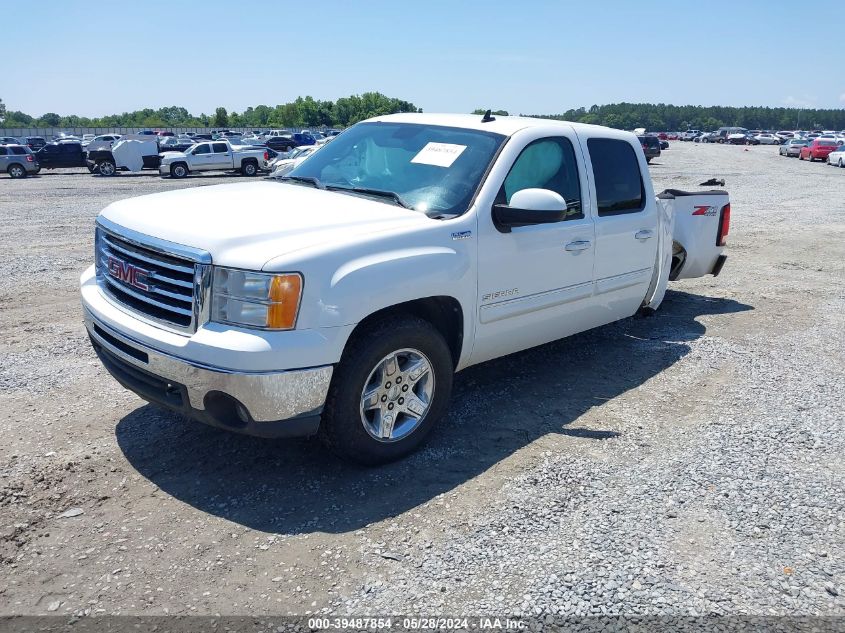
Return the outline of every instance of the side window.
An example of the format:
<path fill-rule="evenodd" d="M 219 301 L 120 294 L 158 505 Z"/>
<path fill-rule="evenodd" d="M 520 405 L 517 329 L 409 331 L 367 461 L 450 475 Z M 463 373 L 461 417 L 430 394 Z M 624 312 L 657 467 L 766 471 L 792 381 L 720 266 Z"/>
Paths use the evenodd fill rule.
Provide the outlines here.
<path fill-rule="evenodd" d="M 201 144 L 194 150 L 193 154 L 207 154 L 211 153 L 211 149 L 209 144 Z"/>
<path fill-rule="evenodd" d="M 638 160 L 633 147 L 626 141 L 611 139 L 591 138 L 587 143 L 592 165 L 595 184 L 598 212 L 599 217 L 641 211 L 645 205 L 644 189 Z"/>
<path fill-rule="evenodd" d="M 580 184 L 577 163 L 573 146 L 569 139 L 562 137 L 554 137 L 535 140 L 524 148 L 514 163 L 497 196 L 496 202 L 500 204 L 509 204 L 514 193 L 521 190 L 531 188 L 549 189 L 561 195 L 567 202 L 567 220 L 583 218 Z"/>
<path fill-rule="evenodd" d="M 10 149 L 12 154 L 21 155 L 27 154 L 26 148 L 22 147 L 13 146 L 8 149 Z"/>
<path fill-rule="evenodd" d="M 7 149 L 5 146 L 1 145 L 0 146 L 0 156 L 5 156 L 7 153 Z"/>
<path fill-rule="evenodd" d="M 226 153 L 228 150 L 228 146 L 224 143 L 214 143 L 213 145 L 213 149 L 214 153 Z"/>

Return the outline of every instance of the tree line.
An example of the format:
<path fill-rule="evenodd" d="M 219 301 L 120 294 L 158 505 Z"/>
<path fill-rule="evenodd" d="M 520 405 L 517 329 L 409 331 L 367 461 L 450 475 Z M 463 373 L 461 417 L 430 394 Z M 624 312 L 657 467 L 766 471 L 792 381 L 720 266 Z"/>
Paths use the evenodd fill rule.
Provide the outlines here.
<path fill-rule="evenodd" d="M 546 115 L 529 115 L 535 117 L 602 125 L 619 129 L 631 130 L 644 127 L 649 131 L 682 131 L 690 128 L 708 131 L 725 126 L 735 126 L 750 129 L 790 130 L 797 129 L 816 129 L 839 130 L 845 129 L 845 109 L 801 109 L 797 108 L 748 106 L 740 107 L 714 106 L 677 106 L 668 104 L 618 103 L 586 108 L 570 109 L 560 114 Z"/>
<path fill-rule="evenodd" d="M 0 125 L 7 128 L 42 127 L 241 127 L 266 128 L 299 127 L 346 127 L 366 118 L 398 112 L 422 112 L 413 103 L 374 92 L 331 100 L 315 100 L 310 95 L 276 106 L 260 105 L 246 108 L 243 112 L 229 112 L 223 107 L 217 107 L 214 113 L 193 115 L 184 107 L 173 106 L 156 109 L 146 109 L 96 118 L 48 113 L 36 117 L 7 108 L 0 98 Z M 711 130 L 724 126 L 737 126 L 753 129 L 845 129 L 845 109 L 805 109 L 778 107 L 677 106 L 669 104 L 623 103 L 568 110 L 559 114 L 529 115 L 536 117 L 594 124 L 629 130 L 642 127 L 650 131 L 684 130 L 689 128 Z M 507 116 L 508 111 L 496 110 L 493 115 Z M 483 114 L 487 109 L 477 109 L 474 114 Z"/>
<path fill-rule="evenodd" d="M 223 107 L 218 107 L 213 114 L 192 115 L 185 107 L 172 106 L 155 109 L 148 108 L 125 113 L 93 118 L 49 112 L 39 116 L 32 116 L 20 111 L 7 110 L 0 99 L 0 125 L 9 128 L 42 127 L 136 127 L 153 128 L 176 127 L 247 127 L 266 128 L 305 127 L 345 127 L 370 117 L 400 112 L 421 112 L 413 103 L 374 92 L 340 98 L 335 101 L 316 100 L 310 96 L 300 97 L 294 101 L 274 106 L 262 105 L 252 106 L 241 112 L 229 112 Z"/>

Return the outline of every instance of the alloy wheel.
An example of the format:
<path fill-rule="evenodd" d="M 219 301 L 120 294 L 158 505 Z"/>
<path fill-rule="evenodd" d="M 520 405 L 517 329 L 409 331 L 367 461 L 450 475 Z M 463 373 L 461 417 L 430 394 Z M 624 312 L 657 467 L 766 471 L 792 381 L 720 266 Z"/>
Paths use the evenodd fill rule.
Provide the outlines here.
<path fill-rule="evenodd" d="M 407 436 L 419 427 L 431 407 L 435 386 L 435 377 L 431 362 L 421 351 L 413 349 L 401 349 L 386 356 L 374 367 L 365 383 L 360 399 L 360 415 L 363 426 L 369 435 L 380 442 L 395 442 Z"/>

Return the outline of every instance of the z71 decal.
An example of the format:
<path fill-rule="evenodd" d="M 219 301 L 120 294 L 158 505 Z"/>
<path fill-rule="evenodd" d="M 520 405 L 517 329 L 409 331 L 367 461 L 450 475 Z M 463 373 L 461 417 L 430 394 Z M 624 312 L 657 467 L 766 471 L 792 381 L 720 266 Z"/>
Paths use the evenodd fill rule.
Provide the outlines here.
<path fill-rule="evenodd" d="M 714 206 L 710 206 L 704 205 L 702 206 L 695 206 L 692 215 L 695 216 L 715 216 L 717 213 L 717 208 Z"/>

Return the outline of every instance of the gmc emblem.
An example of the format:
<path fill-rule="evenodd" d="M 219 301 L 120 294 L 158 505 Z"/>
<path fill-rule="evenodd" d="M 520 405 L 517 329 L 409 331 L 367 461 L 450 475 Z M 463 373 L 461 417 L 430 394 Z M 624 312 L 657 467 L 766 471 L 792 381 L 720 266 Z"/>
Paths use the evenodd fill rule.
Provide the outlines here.
<path fill-rule="evenodd" d="M 107 263 L 108 269 L 108 273 L 113 277 L 125 283 L 145 291 L 149 291 L 149 286 L 146 282 L 147 277 L 149 276 L 150 272 L 110 255 L 109 254 Z"/>

